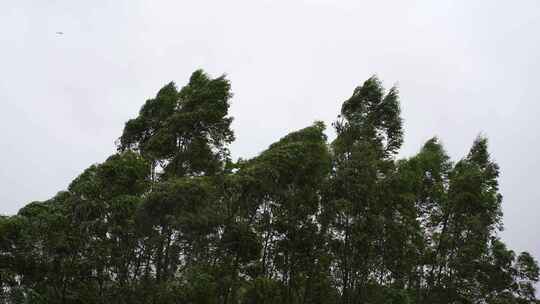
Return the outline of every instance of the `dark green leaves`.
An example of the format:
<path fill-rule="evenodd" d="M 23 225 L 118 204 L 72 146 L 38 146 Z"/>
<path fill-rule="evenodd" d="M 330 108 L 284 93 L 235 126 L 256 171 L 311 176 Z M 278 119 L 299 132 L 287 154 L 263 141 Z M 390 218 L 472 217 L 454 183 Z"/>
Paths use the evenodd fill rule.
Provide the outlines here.
<path fill-rule="evenodd" d="M 48 201 L 30 203 L 13 216 L 0 218 L 0 303 L 211 303 L 228 304 L 251 303 L 533 303 L 540 270 L 535 259 L 527 251 L 516 256 L 497 236 L 502 225 L 501 196 L 498 185 L 499 167 L 490 156 L 486 138 L 476 138 L 467 156 L 455 163 L 451 162 L 438 138 L 429 139 L 416 155 L 402 160 L 394 159 L 403 141 L 398 89 L 385 90 L 376 76 L 366 80 L 344 104 L 335 126 L 337 137 L 330 145 L 327 141 L 324 124 L 320 122 L 288 134 L 254 158 L 232 162 L 227 146 L 235 139 L 228 114 L 231 85 L 224 76 L 212 78 L 199 69 L 180 90 L 171 81 L 143 105 L 137 117 L 127 122 L 119 143 L 119 153 L 112 155 L 103 163 L 90 166 L 64 190 Z"/>
<path fill-rule="evenodd" d="M 120 140 L 119 150 L 133 149 L 140 152 L 143 157 L 152 162 L 154 168 L 157 164 L 163 169 L 165 177 L 191 175 L 211 175 L 222 169 L 223 163 L 229 156 L 227 145 L 234 140 L 234 135 L 230 127 L 233 118 L 228 117 L 229 100 L 232 95 L 229 82 L 223 76 L 213 79 L 200 70 L 193 73 L 187 85 L 178 92 L 174 83 L 170 83 L 161 89 L 154 99 L 149 99 L 141 109 L 138 117 L 127 122 Z"/>
<path fill-rule="evenodd" d="M 377 77 L 373 76 L 355 89 L 353 95 L 342 104 L 340 119 L 335 124 L 338 136 L 334 146 L 338 152 L 359 141 L 367 143 L 375 148 L 385 156 L 390 156 L 395 154 L 401 146 L 403 140 L 402 121 L 400 114 L 400 108 L 397 88 L 393 87 L 386 93 L 380 81 Z"/>

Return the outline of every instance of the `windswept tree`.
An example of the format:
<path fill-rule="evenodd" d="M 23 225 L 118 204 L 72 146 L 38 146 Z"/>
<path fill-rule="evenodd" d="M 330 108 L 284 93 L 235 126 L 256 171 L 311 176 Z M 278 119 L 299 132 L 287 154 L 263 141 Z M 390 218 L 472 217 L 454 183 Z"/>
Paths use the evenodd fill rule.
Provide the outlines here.
<path fill-rule="evenodd" d="M 488 151 L 488 139 L 478 136 L 466 156 L 456 162 L 451 161 L 438 137 L 428 140 L 416 155 L 399 160 L 396 156 L 404 140 L 398 90 L 394 87 L 387 90 L 375 76 L 356 88 L 350 98 L 344 102 L 335 124 L 336 138 L 329 143 L 322 122 L 291 132 L 253 158 L 232 162 L 228 148 L 234 137 L 228 112 L 232 95 L 230 83 L 224 76 L 212 78 L 200 70 L 194 72 L 185 86 L 179 89 L 171 81 L 143 105 L 137 117 L 127 122 L 118 143 L 118 152 L 99 164 L 92 165 L 73 180 L 66 190 L 43 202 L 31 202 L 13 216 L 0 216 L 0 303 L 48 303 L 71 304 L 94 303 L 310 304 L 359 303 L 382 304 L 412 304 L 460 303 L 515 304 L 536 303 L 535 290 L 540 270 L 535 259 L 527 252 L 517 253 L 507 248 L 498 233 L 502 227 L 501 196 L 498 185 L 500 170 Z"/>
<path fill-rule="evenodd" d="M 402 142 L 403 135 L 397 88 L 392 88 L 386 93 L 381 83 L 376 77 L 372 77 L 355 89 L 352 96 L 343 103 L 340 116 L 334 125 L 338 136 L 331 145 L 334 159 L 332 173 L 329 177 L 329 187 L 324 207 L 329 214 L 328 235 L 330 248 L 333 253 L 333 268 L 337 286 L 342 291 L 342 303 L 353 303 L 367 301 L 370 293 L 379 293 L 371 287 L 385 282 L 388 274 L 381 253 L 386 247 L 384 237 L 387 227 L 386 222 L 391 223 L 394 209 L 391 192 L 387 192 L 387 180 L 394 170 L 393 159 Z"/>
<path fill-rule="evenodd" d="M 223 76 L 213 79 L 201 70 L 197 70 L 191 76 L 188 84 L 178 91 L 176 85 L 172 82 L 161 88 L 155 98 L 147 100 L 141 109 L 138 117 L 127 122 L 120 140 L 119 150 L 133 149 L 140 152 L 143 157 L 151 161 L 153 171 L 158 166 L 164 170 L 165 176 L 212 175 L 223 169 L 223 163 L 230 157 L 227 145 L 234 140 L 234 132 L 229 128 L 233 118 L 228 116 L 229 100 L 232 96 L 229 81 Z"/>

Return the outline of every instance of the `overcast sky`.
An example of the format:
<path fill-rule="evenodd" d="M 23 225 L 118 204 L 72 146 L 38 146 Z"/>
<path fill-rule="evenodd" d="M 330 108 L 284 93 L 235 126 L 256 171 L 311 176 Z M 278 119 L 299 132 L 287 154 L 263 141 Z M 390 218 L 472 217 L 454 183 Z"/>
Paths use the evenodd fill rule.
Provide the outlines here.
<path fill-rule="evenodd" d="M 234 94 L 231 110 L 237 139 L 232 147 L 233 157 L 252 157 L 289 132 L 320 120 L 331 123 L 343 101 L 351 95 L 354 88 L 374 73 L 388 86 L 399 84 L 406 135 L 401 157 L 413 155 L 426 140 L 435 135 L 440 137 L 454 161 L 465 155 L 479 132 L 488 136 L 493 157 L 500 164 L 505 230 L 503 237 L 514 250 L 530 250 L 539 260 L 540 162 L 540 1 L 375 1 L 241 1 L 20 1 L 6 1 L 0 3 L 0 128 L 2 135 L 0 154 L 0 214 L 13 214 L 28 202 L 50 198 L 92 163 L 101 162 L 115 151 L 114 141 L 121 133 L 125 121 L 136 116 L 140 106 L 162 86 L 172 80 L 182 87 L 195 69 L 202 68 L 215 77 L 225 72 L 231 81 Z"/>

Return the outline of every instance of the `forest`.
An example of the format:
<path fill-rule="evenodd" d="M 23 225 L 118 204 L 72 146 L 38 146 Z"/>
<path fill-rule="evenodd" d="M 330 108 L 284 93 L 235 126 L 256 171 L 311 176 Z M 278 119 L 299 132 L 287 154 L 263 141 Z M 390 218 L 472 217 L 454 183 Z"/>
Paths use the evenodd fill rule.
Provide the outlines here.
<path fill-rule="evenodd" d="M 303 129 L 291 132 L 253 158 L 232 160 L 229 145 L 235 140 L 229 108 L 232 96 L 231 85 L 226 76 L 213 77 L 197 69 L 183 88 L 170 82 L 144 103 L 137 117 L 126 122 L 123 132 L 116 141 L 117 151 L 102 163 L 91 165 L 72 181 L 67 188 L 48 200 L 31 202 L 14 215 L 0 217 L 0 303 L 89 303 L 306 304 L 361 304 L 413 304 L 472 303 L 507 304 L 537 303 L 534 286 L 539 279 L 539 266 L 528 252 L 517 253 L 507 247 L 499 235 L 503 228 L 502 199 L 498 184 L 500 170 L 488 151 L 488 140 L 481 136 L 473 140 L 470 150 L 460 160 L 451 160 L 438 138 L 429 139 L 412 157 L 397 158 L 404 136 L 398 88 L 385 89 L 379 79 L 373 76 L 354 89 L 351 97 L 344 101 L 334 123 L 335 139 L 328 141 L 323 122 L 317 121 Z"/>

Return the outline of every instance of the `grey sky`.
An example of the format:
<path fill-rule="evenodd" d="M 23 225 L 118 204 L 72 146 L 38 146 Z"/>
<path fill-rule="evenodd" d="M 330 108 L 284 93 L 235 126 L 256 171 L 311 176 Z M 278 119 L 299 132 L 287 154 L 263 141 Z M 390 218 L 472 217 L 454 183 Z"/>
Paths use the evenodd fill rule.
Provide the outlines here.
<path fill-rule="evenodd" d="M 529 250 L 540 260 L 539 232 L 540 190 L 538 183 L 540 168 L 540 119 L 540 1 L 379 1 L 375 4 L 361 1 L 145 1 L 67 1 L 3 1 L 0 5 L 0 128 L 3 134 L 0 156 L 0 213 L 12 214 L 29 201 L 47 199 L 68 185 L 71 180 L 92 163 L 101 162 L 114 151 L 114 140 L 120 135 L 125 121 L 135 116 L 145 99 L 153 97 L 160 87 L 173 79 L 181 87 L 195 69 L 202 68 L 214 76 L 227 72 L 235 94 L 231 108 L 237 140 L 232 147 L 234 157 L 252 157 L 285 134 L 321 119 L 329 124 L 335 117 L 342 101 L 349 97 L 355 87 L 373 74 L 378 74 L 387 87 L 399 83 L 406 134 L 401 156 L 412 155 L 430 136 L 439 135 L 454 160 L 464 155 L 479 132 L 489 136 L 492 155 L 502 167 L 501 187 L 504 197 L 505 227 L 504 238 L 514 250 Z"/>

